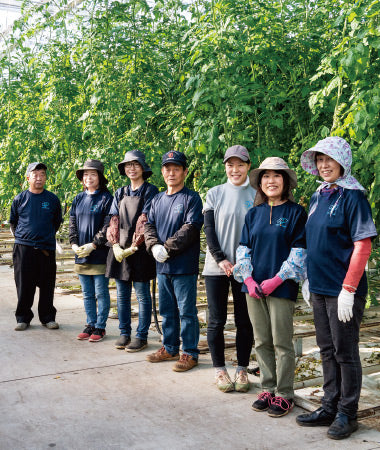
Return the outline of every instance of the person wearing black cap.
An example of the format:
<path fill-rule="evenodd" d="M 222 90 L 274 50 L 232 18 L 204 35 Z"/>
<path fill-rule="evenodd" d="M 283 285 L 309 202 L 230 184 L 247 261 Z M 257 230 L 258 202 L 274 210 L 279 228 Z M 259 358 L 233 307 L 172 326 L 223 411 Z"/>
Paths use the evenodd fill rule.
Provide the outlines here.
<path fill-rule="evenodd" d="M 145 240 L 148 251 L 152 253 L 157 262 L 157 275 L 159 290 L 159 307 L 162 318 L 163 346 L 153 354 L 148 355 L 147 360 L 153 363 L 171 360 L 178 360 L 173 367 L 174 371 L 183 372 L 191 369 L 198 364 L 198 358 L 199 324 L 197 315 L 196 298 L 200 245 L 200 232 L 203 222 L 202 203 L 199 195 L 184 186 L 184 181 L 188 171 L 186 167 L 186 157 L 182 152 L 172 151 L 163 155 L 161 171 L 168 190 L 159 194 L 153 199 L 148 222 L 145 226 Z M 180 334 L 182 339 L 182 354 L 179 358 Z"/>
<path fill-rule="evenodd" d="M 121 175 L 129 178 L 131 184 L 119 188 L 115 193 L 110 212 L 111 219 L 107 231 L 107 238 L 112 247 L 108 254 L 107 261 L 106 276 L 115 279 L 117 290 L 117 305 L 119 322 L 120 336 L 115 343 L 116 349 L 124 349 L 129 352 L 136 352 L 144 349 L 147 345 L 148 332 L 151 321 L 152 302 L 149 281 L 155 278 L 156 272 L 154 259 L 147 252 L 145 247 L 143 231 L 152 200 L 158 192 L 157 187 L 145 181 L 153 174 L 146 161 L 144 153 L 138 150 L 133 150 L 126 153 L 123 161 L 118 164 L 118 169 Z M 139 305 L 139 315 L 136 336 L 131 342 L 131 302 L 132 282 Z"/>
<path fill-rule="evenodd" d="M 46 173 L 47 167 L 44 163 L 34 162 L 27 167 L 26 176 L 29 186 L 28 190 L 23 191 L 14 198 L 11 208 L 10 220 L 11 230 L 15 237 L 13 253 L 14 274 L 18 298 L 18 302 L 15 315 L 17 322 L 16 331 L 22 331 L 27 329 L 34 315 L 32 309 L 36 287 L 39 286 L 39 296 L 38 313 L 40 322 L 49 329 L 57 329 L 60 325 L 55 321 L 56 311 L 53 303 L 56 273 L 56 265 L 55 254 L 56 244 L 55 235 L 62 222 L 62 213 L 60 201 L 56 195 L 44 189 L 46 181 Z"/>
<path fill-rule="evenodd" d="M 227 177 L 227 182 L 214 187 L 207 192 L 206 201 L 203 207 L 207 248 L 203 273 L 205 281 L 209 314 L 207 333 L 207 338 L 215 371 L 216 386 L 223 392 L 235 391 L 240 392 L 247 392 L 250 386 L 247 373 L 253 342 L 253 331 L 249 317 L 245 295 L 242 291 L 242 283 L 237 282 L 232 275 L 232 270 L 236 260 L 235 256 L 244 222 L 245 216 L 249 209 L 253 207 L 256 191 L 250 184 L 248 174 L 251 165 L 248 150 L 240 145 L 234 145 L 226 150 L 223 161 Z M 236 345 L 238 365 L 233 382 L 230 378 L 225 363 L 225 355 L 224 328 L 227 318 L 227 312 L 228 296 L 231 285 L 234 308 L 234 316 L 236 327 Z"/>
<path fill-rule="evenodd" d="M 106 261 L 108 250 L 106 246 L 107 239 L 103 228 L 110 209 L 113 198 L 106 186 L 108 182 L 104 175 L 104 165 L 98 160 L 90 159 L 85 162 L 82 168 L 76 171 L 77 178 L 82 182 L 84 190 L 74 198 L 70 212 L 69 229 L 69 240 L 75 255 L 74 271 L 78 274 L 82 289 L 87 322 L 84 330 L 76 338 L 80 340 L 88 340 L 92 342 L 102 341 L 106 333 L 105 329 L 110 307 L 110 297 L 108 287 L 109 280 L 105 277 Z"/>

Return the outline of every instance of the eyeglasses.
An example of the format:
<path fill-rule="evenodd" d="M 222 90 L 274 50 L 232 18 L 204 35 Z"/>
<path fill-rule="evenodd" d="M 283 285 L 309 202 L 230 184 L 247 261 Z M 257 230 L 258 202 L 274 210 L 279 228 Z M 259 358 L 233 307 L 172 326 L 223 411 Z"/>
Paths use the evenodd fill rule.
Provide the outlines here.
<path fill-rule="evenodd" d="M 128 162 L 126 163 L 125 164 L 125 168 L 136 168 L 140 167 L 140 164 L 137 162 Z"/>

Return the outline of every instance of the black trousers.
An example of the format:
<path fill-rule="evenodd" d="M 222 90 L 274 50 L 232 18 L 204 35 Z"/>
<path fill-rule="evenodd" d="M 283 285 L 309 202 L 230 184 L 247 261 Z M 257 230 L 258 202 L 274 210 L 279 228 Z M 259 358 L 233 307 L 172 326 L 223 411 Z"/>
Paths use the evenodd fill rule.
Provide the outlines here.
<path fill-rule="evenodd" d="M 324 381 L 324 395 L 322 401 L 323 408 L 330 413 L 335 414 L 338 410 L 352 418 L 356 418 L 362 382 L 362 370 L 359 352 L 359 332 L 365 306 L 365 296 L 354 295 L 353 318 L 348 322 L 343 322 L 338 319 L 337 310 L 337 297 L 330 297 L 311 293 L 313 308 L 317 343 L 319 347 L 322 361 Z"/>
<path fill-rule="evenodd" d="M 14 275 L 18 299 L 17 309 L 15 314 L 17 322 L 21 322 L 30 323 L 34 315 L 31 308 L 33 304 L 36 287 L 39 287 L 39 299 L 38 310 L 39 320 L 44 324 L 55 320 L 56 312 L 53 302 L 56 274 L 56 266 L 55 251 L 38 249 L 33 247 L 19 244 L 14 244 L 13 253 Z"/>
<path fill-rule="evenodd" d="M 245 295 L 241 290 L 242 284 L 237 282 L 233 277 L 221 276 L 205 276 L 205 282 L 208 306 L 209 310 L 209 318 L 207 332 L 207 338 L 214 367 L 222 367 L 225 365 L 224 344 L 224 328 L 227 318 L 227 306 L 229 289 L 231 284 L 234 307 L 234 316 L 236 328 L 236 344 L 238 365 L 245 367 L 249 366 L 249 360 L 253 343 L 253 332 L 252 325 L 249 318 Z"/>

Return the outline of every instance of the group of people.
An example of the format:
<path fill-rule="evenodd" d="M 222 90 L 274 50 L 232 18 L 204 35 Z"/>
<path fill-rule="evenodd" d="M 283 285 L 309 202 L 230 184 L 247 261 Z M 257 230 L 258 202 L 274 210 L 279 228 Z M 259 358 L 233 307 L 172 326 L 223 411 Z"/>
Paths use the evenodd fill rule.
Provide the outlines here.
<path fill-rule="evenodd" d="M 371 251 L 371 240 L 377 235 L 364 189 L 351 174 L 352 155 L 349 144 L 342 138 L 334 136 L 323 139 L 302 154 L 301 163 L 304 170 L 323 179 L 310 201 L 309 214 L 294 199 L 292 191 L 297 187 L 297 176 L 280 157 L 268 157 L 253 171 L 248 150 L 239 144 L 228 148 L 223 160 L 228 181 L 209 190 L 203 205 L 200 196 L 186 187 L 187 159 L 183 153 L 174 150 L 163 155 L 161 171 L 167 189 L 161 192 L 146 180 L 153 174 L 143 153 L 137 150 L 128 151 L 118 167 L 121 176 L 127 176 L 130 182 L 116 191 L 114 197 L 108 192 L 103 163 L 90 159 L 75 173 L 83 186 L 83 191 L 75 197 L 70 212 L 69 237 L 75 256 L 75 268 L 82 287 L 87 326 L 76 338 L 96 342 L 104 338 L 110 306 L 108 280 L 113 277 L 116 281 L 120 337 L 115 341 L 116 348 L 134 352 L 146 348 L 152 305 L 149 282 L 157 276 L 163 336 L 162 347 L 146 357 L 151 362 L 175 361 L 173 371 L 188 371 L 198 364 L 199 325 L 197 316 L 196 299 L 200 246 L 200 233 L 203 223 L 207 244 L 204 274 L 209 313 L 207 336 L 218 389 L 224 392 L 247 392 L 250 386 L 247 373 L 253 343 L 256 352 L 262 390 L 251 407 L 257 412 L 267 411 L 269 417 L 283 417 L 293 408 L 295 357 L 293 343 L 293 314 L 300 282 L 304 298 L 313 305 L 317 343 L 320 348 L 324 379 L 322 406 L 314 412 L 297 416 L 299 426 L 329 426 L 327 435 L 333 439 L 344 439 L 358 428 L 357 415 L 362 376 L 359 352 L 359 332 L 367 290 L 365 267 Z M 38 311 L 40 322 L 50 329 L 58 329 L 53 302 L 55 278 L 55 235 L 62 221 L 59 199 L 44 188 L 47 168 L 43 163 L 31 163 L 27 170 L 29 189 L 16 196 L 12 204 L 10 222 L 15 238 L 13 256 L 18 302 L 16 312 L 17 330 L 26 330 L 33 317 L 31 308 L 36 287 L 40 288 Z M 232 292 L 236 330 L 237 367 L 233 380 L 229 376 L 225 362 L 224 332 L 230 286 Z M 131 339 L 131 296 L 133 285 L 139 305 L 138 325 L 135 338 Z"/>

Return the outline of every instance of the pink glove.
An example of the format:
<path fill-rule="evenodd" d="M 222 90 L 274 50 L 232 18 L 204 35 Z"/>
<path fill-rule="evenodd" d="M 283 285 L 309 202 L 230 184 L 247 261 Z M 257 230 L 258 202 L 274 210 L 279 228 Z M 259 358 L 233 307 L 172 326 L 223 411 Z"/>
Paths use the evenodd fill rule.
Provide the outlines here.
<path fill-rule="evenodd" d="M 247 286 L 249 295 L 254 298 L 261 299 L 259 298 L 263 298 L 263 295 L 260 287 L 256 281 L 254 281 L 252 277 L 248 277 L 248 278 L 244 280 L 244 284 Z"/>
<path fill-rule="evenodd" d="M 273 291 L 283 283 L 283 281 L 280 277 L 276 275 L 276 276 L 270 279 L 266 280 L 263 281 L 260 285 L 262 291 L 265 296 L 266 296 L 270 295 Z"/>

